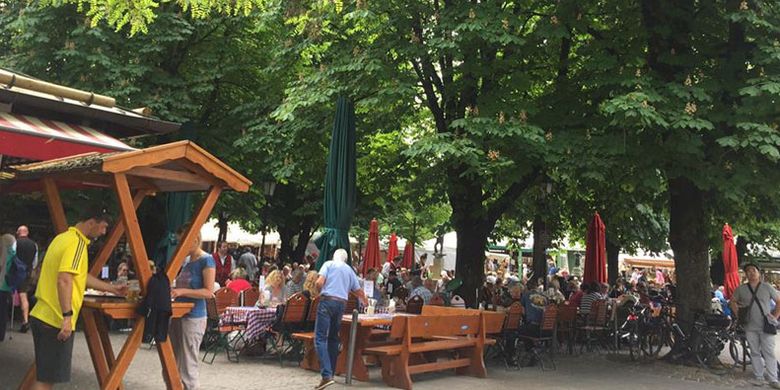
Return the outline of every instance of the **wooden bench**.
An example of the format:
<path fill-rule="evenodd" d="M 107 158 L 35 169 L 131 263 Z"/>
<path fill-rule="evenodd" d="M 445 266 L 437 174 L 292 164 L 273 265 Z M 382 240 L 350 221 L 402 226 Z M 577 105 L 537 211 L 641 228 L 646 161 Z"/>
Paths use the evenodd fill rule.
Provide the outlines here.
<path fill-rule="evenodd" d="M 464 308 L 437 306 L 425 305 L 422 309 L 422 315 L 444 316 L 459 315 L 484 315 L 485 319 L 485 335 L 498 335 L 502 333 L 506 315 L 505 313 Z M 484 340 L 486 345 L 495 345 L 497 341 L 495 338 L 488 337 Z"/>
<path fill-rule="evenodd" d="M 483 357 L 485 342 L 485 315 L 474 315 L 474 312 L 465 314 L 439 315 L 401 316 L 393 318 L 390 337 L 402 340 L 400 344 L 371 347 L 364 350 L 365 354 L 377 356 L 381 360 L 383 381 L 389 386 L 408 390 L 412 388 L 411 375 L 426 372 L 455 369 L 457 374 L 465 374 L 482 378 L 487 377 Z M 451 359 L 439 361 L 438 357 L 430 358 L 432 352 L 446 352 Z"/>

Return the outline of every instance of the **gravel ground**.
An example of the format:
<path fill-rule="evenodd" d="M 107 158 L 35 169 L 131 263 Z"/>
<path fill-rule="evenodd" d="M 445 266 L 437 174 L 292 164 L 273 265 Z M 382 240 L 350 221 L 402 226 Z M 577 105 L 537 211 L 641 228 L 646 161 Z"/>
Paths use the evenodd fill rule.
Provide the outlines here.
<path fill-rule="evenodd" d="M 754 388 L 747 383 L 749 375 L 738 370 L 729 370 L 725 375 L 716 375 L 696 367 L 673 365 L 658 361 L 630 362 L 627 355 L 616 355 L 604 353 L 588 353 L 579 356 L 557 355 L 557 371 L 543 371 L 538 368 L 525 368 L 518 370 L 506 370 L 503 365 L 491 360 L 488 365 L 488 379 L 455 376 L 451 371 L 413 376 L 415 389 L 473 390 L 477 388 L 511 388 L 531 386 L 547 389 L 599 390 L 604 389 L 719 389 Z M 300 369 L 288 361 L 282 369 L 275 359 L 247 358 L 238 363 L 230 363 L 222 353 L 212 365 L 200 363 L 201 389 L 311 389 L 319 380 L 318 374 Z M 13 339 L 0 343 L 0 389 L 15 389 L 33 358 L 32 335 L 11 332 Z M 143 347 L 136 356 L 124 380 L 125 388 L 131 390 L 164 389 L 157 352 Z M 97 389 L 97 384 L 83 333 L 78 333 L 75 341 L 72 382 L 56 389 Z M 355 382 L 350 387 L 344 384 L 344 378 L 340 378 L 331 389 L 349 388 L 372 389 L 388 388 L 381 382 L 381 372 L 377 369 L 371 369 L 371 382 Z M 111 336 L 115 351 L 119 350 L 125 335 L 117 333 Z"/>

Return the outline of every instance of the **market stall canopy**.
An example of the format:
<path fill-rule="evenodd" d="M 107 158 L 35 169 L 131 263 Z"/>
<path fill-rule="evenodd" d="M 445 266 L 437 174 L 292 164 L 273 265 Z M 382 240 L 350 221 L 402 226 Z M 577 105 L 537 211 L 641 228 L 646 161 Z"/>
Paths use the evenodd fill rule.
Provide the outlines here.
<path fill-rule="evenodd" d="M 92 127 L 114 137 L 122 138 L 150 134 L 163 134 L 178 130 L 180 126 L 178 123 L 163 121 L 145 114 L 149 110 L 134 110 L 121 108 L 116 105 L 115 99 L 90 92 L 75 89 L 43 81 L 18 73 L 0 69 L 0 111 L 9 113 L 32 116 Z"/>
<path fill-rule="evenodd" d="M 114 185 L 111 176 L 105 174 L 122 173 L 126 175 L 129 183 L 133 188 L 156 192 L 185 191 L 204 191 L 215 185 L 228 187 L 237 191 L 246 192 L 251 182 L 195 144 L 189 141 L 181 141 L 135 151 L 106 153 L 93 153 L 11 167 L 0 175 L 0 192 L 26 192 L 44 189 L 39 179 L 50 176 L 62 188 L 110 188 Z"/>
<path fill-rule="evenodd" d="M 634 257 L 625 257 L 623 260 L 624 266 L 632 268 L 634 267 L 639 268 L 650 268 L 675 269 L 675 263 L 673 259 L 646 258 Z"/>
<path fill-rule="evenodd" d="M 0 112 L 0 154 L 23 158 L 31 160 L 48 160 L 91 152 L 101 152 L 130 151 L 135 149 L 116 139 L 106 135 L 88 126 L 72 124 L 30 116 Z"/>

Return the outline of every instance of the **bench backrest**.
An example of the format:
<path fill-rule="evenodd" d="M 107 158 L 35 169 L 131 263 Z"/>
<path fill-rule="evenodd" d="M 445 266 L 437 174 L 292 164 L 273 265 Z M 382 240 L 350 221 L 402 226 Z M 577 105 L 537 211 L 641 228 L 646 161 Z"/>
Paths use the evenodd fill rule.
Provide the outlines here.
<path fill-rule="evenodd" d="M 419 295 L 415 295 L 408 300 L 406 307 L 406 312 L 412 314 L 421 314 L 424 303 L 423 298 Z"/>
<path fill-rule="evenodd" d="M 424 315 L 436 315 L 440 316 L 461 315 L 478 315 L 482 312 L 480 310 L 463 308 L 461 307 L 452 307 L 429 305 L 424 305 L 421 314 Z"/>
<path fill-rule="evenodd" d="M 320 296 L 318 294 L 317 296 L 310 300 L 310 301 L 307 314 L 307 322 L 312 323 L 314 323 L 316 319 L 317 311 L 320 300 Z"/>
<path fill-rule="evenodd" d="M 430 316 L 421 315 L 406 317 L 405 335 L 412 338 L 431 338 L 435 336 L 479 336 L 481 325 L 481 317 L 473 315 Z"/>
<path fill-rule="evenodd" d="M 483 311 L 482 315 L 484 318 L 484 326 L 486 334 L 498 334 L 502 332 L 504 325 L 506 317 L 506 313 L 502 313 L 489 311 Z"/>
<path fill-rule="evenodd" d="M 296 293 L 287 300 L 282 317 L 282 322 L 287 323 L 303 323 L 306 318 L 306 311 L 308 300 L 302 293 Z"/>
<path fill-rule="evenodd" d="M 253 287 L 244 291 L 240 294 L 243 294 L 243 306 L 255 306 L 255 305 L 259 299 L 260 293 L 259 289 L 257 287 Z"/>
<path fill-rule="evenodd" d="M 521 303 L 516 301 L 514 302 L 507 308 L 505 325 L 504 329 L 508 331 L 517 330 L 520 328 L 520 325 L 524 311 L 524 308 Z"/>
<path fill-rule="evenodd" d="M 465 315 L 472 316 L 478 316 L 483 315 L 485 318 L 485 332 L 488 334 L 492 334 L 501 333 L 506 315 L 507 314 L 497 312 L 463 308 L 425 305 L 422 309 L 422 315 L 435 316 L 461 316 Z"/>
<path fill-rule="evenodd" d="M 219 314 L 223 313 L 227 307 L 232 306 L 237 306 L 238 302 L 239 294 L 233 290 L 226 287 L 224 287 L 217 290 L 214 294 L 217 312 Z"/>

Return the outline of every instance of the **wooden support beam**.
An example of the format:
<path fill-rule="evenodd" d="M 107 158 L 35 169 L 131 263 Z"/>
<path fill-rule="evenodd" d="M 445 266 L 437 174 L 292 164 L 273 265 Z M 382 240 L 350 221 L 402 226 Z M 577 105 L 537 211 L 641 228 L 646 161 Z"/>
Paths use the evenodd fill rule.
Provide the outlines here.
<path fill-rule="evenodd" d="M 138 316 L 131 332 L 117 358 L 114 366 L 110 371 L 105 382 L 101 384 L 101 390 L 113 390 L 120 386 L 121 381 L 134 357 L 141 345 L 143 336 L 143 331 L 145 323 L 145 317 Z"/>
<path fill-rule="evenodd" d="M 125 174 L 117 172 L 114 176 L 115 192 L 120 206 L 121 216 L 123 222 L 127 233 L 127 237 L 133 256 L 133 261 L 138 276 L 141 289 L 141 295 L 145 295 L 147 284 L 152 274 L 148 259 L 135 208 L 133 202 L 131 191 Z"/>
<path fill-rule="evenodd" d="M 113 252 L 125 231 L 125 224 L 120 220 L 115 223 L 111 231 L 108 235 L 105 243 L 99 252 L 90 270 L 90 274 L 96 277 L 98 277 L 102 268 L 106 263 Z M 143 200 L 150 192 L 143 190 L 138 190 L 133 198 L 133 206 L 135 210 L 139 207 Z"/>
<path fill-rule="evenodd" d="M 156 344 L 158 353 L 163 369 L 163 376 L 168 390 L 183 390 L 183 384 L 181 380 L 172 346 L 171 345 L 170 338 L 162 342 Z M 176 321 L 181 321 L 181 319 L 176 319 Z"/>
<path fill-rule="evenodd" d="M 198 175 L 189 172 L 167 169 L 148 167 L 137 167 L 125 173 L 129 175 L 164 180 L 187 183 L 202 185 L 207 187 L 210 183 L 209 180 Z"/>
<path fill-rule="evenodd" d="M 105 382 L 108 376 L 110 368 L 106 359 L 106 352 L 103 348 L 100 337 L 101 336 L 96 322 L 96 316 L 103 315 L 87 308 L 86 310 L 82 311 L 84 323 L 84 333 L 89 351 L 98 380 L 98 382 L 101 386 Z"/>
<path fill-rule="evenodd" d="M 55 229 L 55 233 L 58 234 L 64 232 L 68 229 L 68 225 L 64 210 L 57 185 L 53 179 L 49 177 L 44 177 L 42 181 L 45 196 L 51 219 Z"/>
<path fill-rule="evenodd" d="M 203 224 L 207 220 L 221 193 L 223 187 L 217 186 L 212 186 L 192 220 L 190 228 L 181 239 L 172 259 L 166 271 L 168 278 L 172 281 L 176 276 L 189 250 L 192 246 Z"/>

